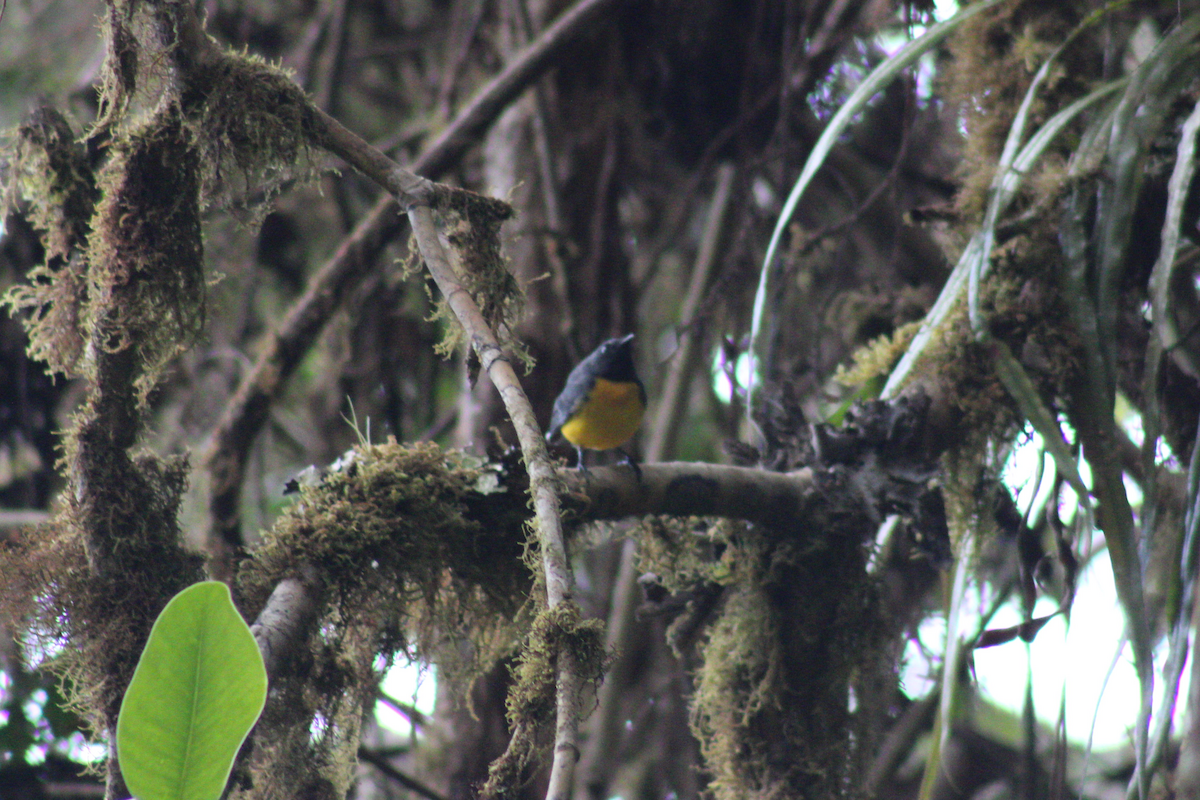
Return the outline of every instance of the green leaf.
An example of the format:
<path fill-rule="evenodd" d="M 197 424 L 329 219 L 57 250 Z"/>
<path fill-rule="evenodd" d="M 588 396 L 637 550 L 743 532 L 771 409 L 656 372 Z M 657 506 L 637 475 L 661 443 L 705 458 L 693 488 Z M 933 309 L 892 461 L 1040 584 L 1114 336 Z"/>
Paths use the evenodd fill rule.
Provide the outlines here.
<path fill-rule="evenodd" d="M 249 628 L 233 605 L 227 585 L 209 580 L 186 588 L 172 599 L 157 618 L 124 699 L 117 726 L 117 742 L 120 767 L 127 786 L 138 800 L 216 800 L 222 793 L 237 752 L 265 704 L 267 679 L 261 655 Z"/>
<path fill-rule="evenodd" d="M 1075 492 L 1082 508 L 1091 508 L 1091 498 L 1059 423 L 1043 401 L 1031 378 L 1003 341 L 993 340 L 989 344 L 996 372 L 1002 383 L 1016 402 L 1022 413 L 1043 439 L 1044 445 L 1052 457 L 1059 472 Z"/>

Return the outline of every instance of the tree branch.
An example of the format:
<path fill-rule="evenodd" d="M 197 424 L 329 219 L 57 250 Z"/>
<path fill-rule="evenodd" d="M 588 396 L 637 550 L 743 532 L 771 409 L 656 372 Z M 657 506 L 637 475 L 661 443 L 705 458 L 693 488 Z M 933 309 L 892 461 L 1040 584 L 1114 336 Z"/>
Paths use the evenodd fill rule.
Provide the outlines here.
<path fill-rule="evenodd" d="M 244 545 L 240 529 L 239 504 L 245 466 L 253 440 L 267 419 L 269 408 L 342 301 L 363 280 L 384 246 L 398 236 L 402 228 L 397 201 L 389 194 L 381 198 L 310 281 L 309 286 L 284 319 L 229 402 L 209 440 L 202 462 L 210 475 L 208 548 L 213 557 L 209 568 L 216 578 L 227 579 L 232 573 L 233 554 Z M 581 0 L 518 54 L 506 68 L 481 89 L 433 143 L 411 165 L 412 172 L 429 176 L 440 175 L 465 151 L 506 106 L 556 63 L 568 44 L 619 0 Z M 395 164 L 378 164 L 385 173 Z M 208 41 L 206 37 L 191 37 L 190 41 Z"/>
<path fill-rule="evenodd" d="M 422 783 L 398 770 L 389 763 L 386 758 L 366 748 L 360 747 L 358 753 L 360 758 L 373 766 L 390 779 L 409 790 L 429 800 L 443 800 L 443 796 Z"/>
<path fill-rule="evenodd" d="M 267 674 L 273 680 L 308 635 L 308 630 L 315 620 L 320 605 L 317 578 L 313 569 L 303 578 L 291 578 L 281 581 L 275 588 L 251 629 L 263 657 Z"/>
<path fill-rule="evenodd" d="M 722 516 L 771 525 L 786 523 L 796 525 L 796 521 L 816 512 L 820 498 L 819 483 L 811 469 L 804 468 L 791 473 L 777 473 L 751 468 L 684 462 L 641 464 L 642 479 L 638 481 L 634 474 L 625 467 L 593 468 L 587 473 L 560 471 L 567 491 L 566 500 L 582 519 L 598 521 L 656 514 L 688 516 Z"/>
<path fill-rule="evenodd" d="M 403 168 L 322 111 L 312 107 L 308 119 L 316 143 L 339 156 L 390 193 L 406 211 L 422 258 L 448 305 L 463 328 L 484 369 L 498 391 L 516 431 L 527 467 L 546 584 L 546 600 L 549 610 L 573 601 L 574 580 L 566 557 L 554 469 L 532 407 L 496 335 L 483 316 L 472 294 L 460 283 L 439 238 L 431 207 L 436 190 L 433 183 Z M 564 798 L 569 795 L 578 751 L 577 736 L 580 713 L 580 691 L 582 679 L 574 652 L 564 646 L 557 654 L 557 727 L 548 798 Z"/>
<path fill-rule="evenodd" d="M 499 393 L 516 431 L 528 471 L 545 578 L 548 608 L 553 609 L 562 603 L 573 602 L 574 580 L 567 560 L 561 525 L 559 501 L 555 486 L 555 472 L 532 407 L 494 333 L 489 327 L 470 293 L 458 282 L 438 237 L 429 205 L 414 205 L 409 211 L 409 220 L 428 269 L 456 317 L 463 326 L 480 361 Z M 569 796 L 578 749 L 577 738 L 580 715 L 580 690 L 582 681 L 575 655 L 568 647 L 557 652 L 557 725 L 554 752 L 547 798 L 555 800 Z M 402 180 L 402 186 L 409 186 L 412 181 Z"/>

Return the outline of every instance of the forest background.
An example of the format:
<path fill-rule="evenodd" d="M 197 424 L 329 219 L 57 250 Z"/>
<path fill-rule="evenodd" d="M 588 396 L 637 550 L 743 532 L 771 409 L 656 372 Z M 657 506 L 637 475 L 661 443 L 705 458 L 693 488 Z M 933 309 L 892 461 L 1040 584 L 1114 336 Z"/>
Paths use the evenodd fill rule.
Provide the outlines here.
<path fill-rule="evenodd" d="M 208 576 L 229 583 L 246 623 L 256 623 L 272 684 L 266 711 L 235 763 L 228 793 L 236 797 L 888 797 L 1197 796 L 1200 792 L 1200 679 L 1176 698 L 1195 638 L 1200 320 L 1194 142 L 1200 123 L 1200 18 L 1193 3 L 988 1 L 950 10 L 922 2 L 819 0 L 381 0 L 8 2 L 0 21 L 5 206 L 0 278 L 12 316 L 0 320 L 0 537 L 3 797 L 127 796 L 117 761 L 81 741 L 111 742 L 121 699 L 155 616 L 178 589 Z M 1123 642 L 1141 686 L 1127 748 L 1097 753 L 1029 700 L 1016 716 L 985 702 L 970 671 L 980 648 L 1018 649 L 1070 615 L 1080 577 L 1106 557 L 1119 602 L 1102 668 Z M 633 332 L 651 405 L 638 439 L 643 479 L 621 466 L 555 474 L 536 436 L 570 367 L 604 339 Z M 382 672 L 405 660 L 437 665 L 439 700 L 432 716 L 385 696 L 414 726 L 401 740 L 373 723 Z M 337 464 L 290 497 L 283 487 L 306 466 Z M 1033 474 L 1004 480 L 1013 452 L 1035 449 Z M 934 619 L 950 631 L 930 654 L 918 635 Z M 918 657 L 931 673 L 918 691 L 899 677 Z M 79 759 L 99 755 L 93 775 L 79 775 Z"/>

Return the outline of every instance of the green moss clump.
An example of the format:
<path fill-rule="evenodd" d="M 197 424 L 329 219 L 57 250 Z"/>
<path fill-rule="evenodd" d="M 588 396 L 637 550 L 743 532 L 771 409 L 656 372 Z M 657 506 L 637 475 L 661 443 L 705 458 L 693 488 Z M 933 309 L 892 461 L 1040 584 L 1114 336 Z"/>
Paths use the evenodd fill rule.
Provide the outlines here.
<path fill-rule="evenodd" d="M 245 191 L 262 191 L 265 187 L 268 198 L 284 178 L 300 172 L 310 172 L 312 159 L 307 122 L 312 111 L 311 102 L 287 72 L 257 56 L 222 52 L 214 63 L 193 74 L 179 101 L 196 145 L 203 171 L 203 189 L 206 197 L 215 197 L 225 184 L 224 194 L 230 195 L 230 179 L 236 175 L 242 179 Z"/>
<path fill-rule="evenodd" d="M 870 756 L 885 705 L 880 701 L 895 689 L 895 678 L 888 654 L 885 619 L 874 585 L 865 571 L 867 520 L 854 513 L 831 515 L 829 530 L 778 531 L 723 519 L 699 531 L 695 521 L 663 521 L 642 527 L 639 568 L 654 571 L 670 591 L 685 591 L 702 583 L 724 587 L 700 644 L 695 695 L 692 702 L 692 728 L 712 777 L 711 794 L 722 800 L 738 800 L 748 796 L 814 798 L 844 797 L 856 771 Z M 696 608 L 690 608 L 673 626 L 697 627 Z M 851 711 L 851 694 L 858 708 Z"/>
<path fill-rule="evenodd" d="M 500 798 L 510 796 L 528 779 L 529 769 L 551 746 L 556 728 L 556 694 L 559 653 L 571 652 L 576 670 L 584 683 L 598 681 L 605 666 L 604 627 L 602 620 L 584 620 L 577 604 L 566 600 L 552 609 L 545 609 L 538 614 L 522 647 L 514 671 L 515 682 L 506 701 L 508 719 L 512 734 L 506 752 L 489 767 L 489 778 L 479 793 L 482 798 Z"/>
<path fill-rule="evenodd" d="M 853 366 L 849 368 L 839 365 L 832 380 L 844 386 L 855 387 L 877 377 L 886 377 L 905 352 L 920 327 L 919 320 L 903 325 L 890 335 L 877 337 L 853 353 Z"/>
<path fill-rule="evenodd" d="M 526 599 L 530 581 L 521 559 L 524 543 L 503 530 L 488 531 L 464 514 L 464 504 L 481 473 L 467 458 L 431 444 L 402 445 L 392 440 L 384 444 L 357 447 L 350 467 L 328 475 L 318 486 L 304 488 L 299 499 L 264 536 L 262 544 L 239 569 L 238 584 L 248 608 L 259 609 L 280 579 L 302 575 L 305 564 L 319 565 L 335 602 L 341 603 L 366 591 L 387 593 L 401 608 L 415 601 L 436 605 L 455 595 L 463 612 L 472 604 L 483 617 L 514 613 Z M 353 617 L 354 607 L 348 606 L 341 613 Z"/>
<path fill-rule="evenodd" d="M 314 625 L 303 633 L 302 654 L 272 686 L 279 703 L 269 703 L 259 730 L 271 730 L 260 739 L 280 742 L 269 752 L 256 753 L 250 768 L 255 786 L 277 785 L 281 796 L 293 796 L 300 787 L 329 783 L 344 794 L 351 777 L 345 770 L 352 763 L 364 704 L 373 702 L 377 680 L 397 653 L 438 663 L 439 679 L 466 690 L 467 682 L 513 647 L 528 618 L 524 613 L 532 583 L 523 559 L 525 544 L 522 526 L 477 521 L 470 512 L 482 473 L 473 459 L 427 444 L 405 445 L 392 442 L 357 447 L 343 468 L 328 475 L 319 485 L 303 489 L 300 497 L 238 568 L 239 600 L 250 618 L 256 617 L 277 584 L 286 578 L 316 579 L 313 592 L 320 597 Z M 316 724 L 319 736 L 306 734 Z"/>
<path fill-rule="evenodd" d="M 86 336 L 81 326 L 80 313 L 86 301 L 86 264 L 78 254 L 89 233 L 89 225 L 99 195 L 94 174 L 65 117 L 55 109 L 45 108 L 36 111 L 18 128 L 16 141 L 10 151 L 10 172 L 0 216 L 4 215 L 18 196 L 29 201 L 31 224 L 41 232 L 46 255 L 45 262 L 28 273 L 27 283 L 13 287 L 3 300 L 15 311 L 30 311 L 25 323 L 30 340 L 28 348 L 31 357 L 46 362 L 51 372 L 71 375 L 83 351 Z"/>
<path fill-rule="evenodd" d="M 111 355 L 136 346 L 138 362 L 136 379 L 142 403 L 165 364 L 189 346 L 203 327 L 206 312 L 199 193 L 200 161 L 177 111 L 169 106 L 115 144 L 113 157 L 99 178 L 103 198 L 98 206 L 88 252 L 88 320 L 94 347 Z"/>
<path fill-rule="evenodd" d="M 199 558 L 182 551 L 176 518 L 181 495 L 186 484 L 187 463 L 185 458 L 162 460 L 148 455 L 118 465 L 97 479 L 103 483 L 85 496 L 103 506 L 109 522 L 120 527 L 116 556 L 104 556 L 88 543 L 96 524 L 97 509 L 74 498 L 51 522 L 23 534 L 0 551 L 0 574 L 7 576 L 0 617 L 15 628 L 28 632 L 26 655 L 34 660 L 45 656 L 42 666 L 61 676 L 69 704 L 99 735 L 113 729 L 124 693 L 156 615 L 177 591 L 203 578 Z M 140 575 L 153 575 L 153 580 L 132 579 Z"/>
<path fill-rule="evenodd" d="M 444 230 L 455 254 L 456 278 L 471 294 L 492 331 L 496 333 L 502 345 L 526 366 L 526 372 L 533 367 L 532 359 L 513 331 L 524 310 L 524 294 L 508 267 L 507 260 L 502 254 L 499 234 L 502 223 L 513 216 L 514 211 L 508 203 L 469 191 L 436 184 L 433 206 L 440 219 L 439 228 Z M 434 318 L 446 322 L 447 333 L 437 347 L 438 352 L 447 356 L 461 346 L 463 333 L 443 298 L 432 298 L 435 304 Z M 480 366 L 472 349 L 467 356 L 472 381 Z"/>
<path fill-rule="evenodd" d="M 962 113 L 968 134 L 964 141 L 962 188 L 956 201 L 965 219 L 977 219 L 982 213 L 998 160 L 1014 116 L 1034 76 L 1046 58 L 1095 7 L 1089 2 L 1042 3 L 1032 0 L 997 5 L 964 22 L 950 38 L 950 50 L 953 60 L 942 79 L 947 105 Z M 1054 112 L 1086 92 L 1089 80 L 1100 80 L 1103 65 L 1097 55 L 1105 49 L 1086 44 L 1104 33 L 1102 24 L 1084 32 L 1072 47 L 1063 52 L 1037 95 L 1030 110 L 1030 124 L 1034 130 Z"/>

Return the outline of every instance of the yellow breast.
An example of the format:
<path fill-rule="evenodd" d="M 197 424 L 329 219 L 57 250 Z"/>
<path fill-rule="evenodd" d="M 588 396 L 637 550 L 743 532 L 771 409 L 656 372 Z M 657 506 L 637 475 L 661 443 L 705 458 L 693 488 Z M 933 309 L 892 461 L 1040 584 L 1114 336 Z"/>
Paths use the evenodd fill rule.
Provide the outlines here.
<path fill-rule="evenodd" d="M 561 428 L 562 435 L 570 443 L 587 449 L 604 450 L 621 446 L 631 439 L 640 424 L 645 410 L 638 385 L 631 382 L 614 382 L 598 377 L 594 386 L 576 412 Z"/>

